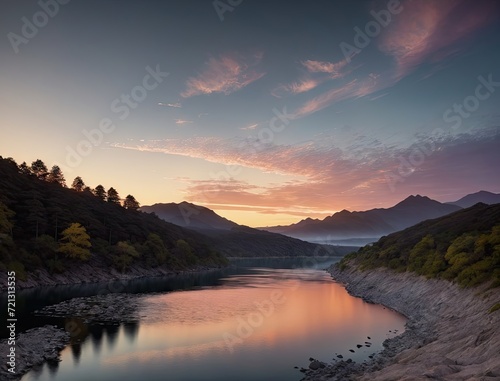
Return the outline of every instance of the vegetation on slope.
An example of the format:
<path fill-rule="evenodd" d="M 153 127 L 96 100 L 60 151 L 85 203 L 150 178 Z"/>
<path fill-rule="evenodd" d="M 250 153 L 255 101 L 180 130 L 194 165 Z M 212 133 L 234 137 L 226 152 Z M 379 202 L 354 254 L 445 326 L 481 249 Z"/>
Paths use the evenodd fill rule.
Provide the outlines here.
<path fill-rule="evenodd" d="M 151 267 L 166 266 L 174 270 L 183 269 L 198 265 L 217 265 L 227 263 L 227 259 L 217 252 L 207 237 L 161 220 L 157 216 L 138 211 L 139 204 L 131 194 L 122 201 L 112 186 L 107 192 L 101 184 L 94 189 L 85 186 L 81 177 L 76 177 L 70 190 L 66 187 L 63 173 L 55 165 L 49 172 L 41 160 L 34 161 L 30 167 L 25 164 L 18 165 L 11 159 L 0 158 L 0 269 L 14 269 L 22 280 L 28 272 L 41 268 L 60 273 L 64 272 L 65 268 L 97 256 L 107 265 L 125 271 L 135 264 Z"/>
<path fill-rule="evenodd" d="M 354 259 L 361 269 L 370 269 L 380 267 L 386 267 L 399 271 L 411 271 L 432 278 L 438 278 L 454 281 L 465 287 L 474 286 L 492 280 L 492 287 L 500 287 L 500 204 L 488 205 L 479 203 L 472 207 L 435 219 L 425 221 L 407 229 L 382 237 L 379 241 L 345 257 L 340 264 L 341 269 L 349 266 L 349 262 Z"/>

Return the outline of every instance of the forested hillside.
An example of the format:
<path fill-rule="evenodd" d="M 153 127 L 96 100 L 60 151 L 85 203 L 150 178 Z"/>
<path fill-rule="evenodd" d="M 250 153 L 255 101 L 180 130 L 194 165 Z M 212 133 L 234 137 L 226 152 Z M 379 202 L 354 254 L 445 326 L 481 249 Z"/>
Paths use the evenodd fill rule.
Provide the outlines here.
<path fill-rule="evenodd" d="M 34 161 L 31 166 L 24 164 L 18 165 L 11 159 L 0 158 L 0 267 L 4 269 L 14 269 L 21 278 L 27 273 L 43 267 L 51 272 L 64 272 L 66 266 L 89 260 L 93 256 L 100 256 L 107 265 L 124 272 L 136 263 L 152 267 L 167 266 L 173 269 L 183 269 L 199 265 L 218 265 L 227 263 L 225 257 L 215 251 L 211 242 L 203 235 L 166 222 L 151 214 L 138 212 L 139 204 L 131 194 L 121 201 L 117 190 L 111 187 L 106 191 L 101 184 L 94 189 L 86 187 L 81 177 L 76 177 L 70 189 L 66 187 L 64 177 L 59 168 L 55 166 L 49 171 L 41 160 Z"/>
<path fill-rule="evenodd" d="M 379 241 L 345 257 L 340 264 L 341 268 L 348 267 L 353 259 L 363 269 L 369 269 L 384 266 L 399 271 L 411 271 L 429 277 L 445 279 L 458 282 L 461 286 L 473 286 L 492 280 L 492 287 L 500 286 L 500 204 L 488 205 L 479 203 L 471 207 L 440 218 L 425 221 L 407 229 L 382 237 Z"/>

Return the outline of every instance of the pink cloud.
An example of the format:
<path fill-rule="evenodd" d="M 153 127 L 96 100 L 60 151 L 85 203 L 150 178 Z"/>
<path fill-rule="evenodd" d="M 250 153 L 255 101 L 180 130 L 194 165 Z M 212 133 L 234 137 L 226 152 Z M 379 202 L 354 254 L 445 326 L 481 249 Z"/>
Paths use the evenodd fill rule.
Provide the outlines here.
<path fill-rule="evenodd" d="M 300 118 L 321 110 L 337 102 L 348 99 L 362 97 L 374 93 L 387 87 L 393 82 L 383 80 L 378 76 L 369 76 L 360 80 L 352 80 L 338 88 L 334 88 L 320 95 L 313 98 L 305 103 L 293 112 L 296 118 Z"/>
<path fill-rule="evenodd" d="M 434 62 L 441 61 L 463 49 L 466 45 L 456 46 L 457 43 L 472 35 L 497 17 L 497 3 L 493 1 L 480 1 L 472 3 L 465 0 L 442 0 L 438 2 L 433 0 L 409 0 L 403 4 L 403 11 L 394 20 L 379 40 L 379 50 L 394 57 L 398 68 L 396 78 L 401 78 L 413 71 L 416 67 L 426 60 Z"/>
<path fill-rule="evenodd" d="M 342 71 L 348 62 L 344 60 L 334 63 L 323 61 L 307 60 L 300 63 L 311 73 L 302 78 L 289 84 L 279 86 L 279 87 L 272 91 L 272 95 L 279 97 L 286 94 L 298 94 L 307 92 L 329 80 L 344 77 L 347 73 Z"/>
<path fill-rule="evenodd" d="M 190 120 L 176 119 L 175 122 L 176 124 L 181 125 L 186 124 L 190 124 L 194 122 Z"/>
<path fill-rule="evenodd" d="M 320 73 L 329 73 L 331 78 L 338 78 L 342 77 L 346 74 L 342 72 L 343 68 L 349 63 L 345 59 L 338 62 L 334 63 L 322 61 L 308 60 L 302 62 L 302 64 L 309 72 Z"/>
<path fill-rule="evenodd" d="M 250 208 L 259 213 L 268 213 L 264 209 L 298 216 L 318 214 L 342 209 L 361 210 L 376 207 L 387 207 L 411 194 L 420 193 L 435 198 L 455 187 L 460 195 L 477 190 L 472 188 L 479 183 L 491 190 L 500 189 L 496 174 L 500 158 L 500 151 L 493 148 L 499 145 L 498 128 L 493 128 L 480 134 L 475 131 L 457 136 L 450 134 L 439 137 L 420 136 L 415 144 L 403 147 L 393 146 L 389 147 L 371 138 L 355 133 L 344 147 L 334 147 L 337 136 L 320 136 L 317 141 L 294 145 L 265 145 L 256 150 L 246 150 L 245 140 L 202 137 L 183 139 L 173 139 L 120 144 L 114 144 L 115 147 L 151 152 L 160 152 L 202 159 L 227 166 L 239 165 L 243 168 L 253 168 L 265 172 L 292 176 L 292 180 L 277 184 L 255 185 L 246 181 L 244 170 L 238 171 L 238 180 L 224 178 L 182 179 L 187 200 L 198 203 L 224 205 L 243 210 Z M 425 158 L 410 171 L 402 163 L 414 159 L 416 150 L 422 150 L 422 146 L 426 148 Z M 395 176 L 400 178 L 391 190 L 390 182 Z M 405 175 L 399 174 L 403 168 Z"/>
<path fill-rule="evenodd" d="M 446 59 L 460 52 L 468 46 L 463 41 L 472 36 L 479 30 L 498 17 L 498 3 L 492 0 L 485 0 L 474 3 L 464 0 L 409 0 L 403 3 L 403 10 L 383 32 L 378 41 L 379 51 L 393 57 L 396 69 L 377 74 L 372 73 L 367 76 L 351 80 L 307 101 L 294 112 L 295 116 L 299 118 L 321 110 L 339 101 L 366 96 L 390 87 L 412 72 L 423 62 L 432 62 L 441 69 Z M 335 64 L 309 60 L 302 63 L 312 72 L 340 73 L 348 62 L 342 61 Z M 431 69 L 431 74 L 437 69 Z M 462 45 L 457 44 L 462 41 Z"/>
<path fill-rule="evenodd" d="M 187 98 L 196 95 L 218 93 L 222 93 L 227 95 L 238 90 L 263 77 L 265 73 L 252 69 L 262 61 L 262 54 L 258 54 L 248 59 L 240 57 L 236 55 L 225 55 L 218 58 L 211 57 L 205 64 L 205 68 L 200 74 L 195 77 L 190 77 L 186 83 L 186 88 L 181 94 L 182 97 Z"/>
<path fill-rule="evenodd" d="M 286 85 L 282 85 L 277 88 L 273 90 L 272 95 L 279 98 L 283 95 L 292 93 L 293 94 L 297 94 L 307 92 L 315 88 L 319 85 L 325 81 L 325 79 L 302 78 L 303 79 L 291 83 Z"/>

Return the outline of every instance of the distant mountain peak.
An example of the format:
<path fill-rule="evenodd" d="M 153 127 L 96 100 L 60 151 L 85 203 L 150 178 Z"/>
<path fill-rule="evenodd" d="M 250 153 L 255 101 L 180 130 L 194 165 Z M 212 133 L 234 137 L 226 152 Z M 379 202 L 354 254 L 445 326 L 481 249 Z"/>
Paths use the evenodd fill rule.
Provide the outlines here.
<path fill-rule="evenodd" d="M 467 195 L 463 197 L 456 201 L 448 202 L 448 204 L 456 205 L 465 208 L 472 206 L 478 203 L 493 204 L 500 203 L 500 194 L 498 194 L 483 190 L 473 193 Z"/>
<path fill-rule="evenodd" d="M 411 195 L 407 197 L 407 198 L 395 205 L 395 207 L 402 206 L 414 206 L 421 205 L 424 203 L 430 203 L 428 202 L 438 203 L 438 201 L 433 200 L 426 196 L 422 196 L 418 194 L 416 195 Z"/>
<path fill-rule="evenodd" d="M 239 225 L 219 215 L 212 210 L 206 207 L 197 205 L 186 201 L 183 201 L 179 203 L 158 203 L 151 206 L 145 206 L 141 207 L 141 210 L 147 212 L 154 212 L 162 219 L 168 222 L 181 226 L 193 229 L 203 229 L 231 230 Z"/>

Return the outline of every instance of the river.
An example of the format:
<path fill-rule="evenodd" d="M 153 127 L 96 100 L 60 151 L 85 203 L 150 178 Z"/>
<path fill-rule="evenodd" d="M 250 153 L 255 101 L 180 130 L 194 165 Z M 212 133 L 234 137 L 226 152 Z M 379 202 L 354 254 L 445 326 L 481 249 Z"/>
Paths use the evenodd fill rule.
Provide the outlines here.
<path fill-rule="evenodd" d="M 47 364 L 26 374 L 21 381 L 135 381 L 140 380 L 213 381 L 300 380 L 302 375 L 296 367 L 308 367 L 310 357 L 329 363 L 336 353 L 357 361 L 363 361 L 371 354 L 382 349 L 383 340 L 403 331 L 406 319 L 397 313 L 378 305 L 369 304 L 348 294 L 342 285 L 335 283 L 323 269 L 338 260 L 334 258 L 257 259 L 234 261 L 230 268 L 202 274 L 185 274 L 179 277 L 146 279 L 111 284 L 64 286 L 18 293 L 18 301 L 22 306 L 20 326 L 27 328 L 48 323 L 62 326 L 76 320 L 81 327 L 81 333 L 62 351 L 60 363 Z M 141 305 L 137 320 L 116 324 L 85 324 L 69 316 L 64 319 L 36 316 L 33 310 L 76 296 L 90 296 L 104 291 L 135 293 Z"/>

